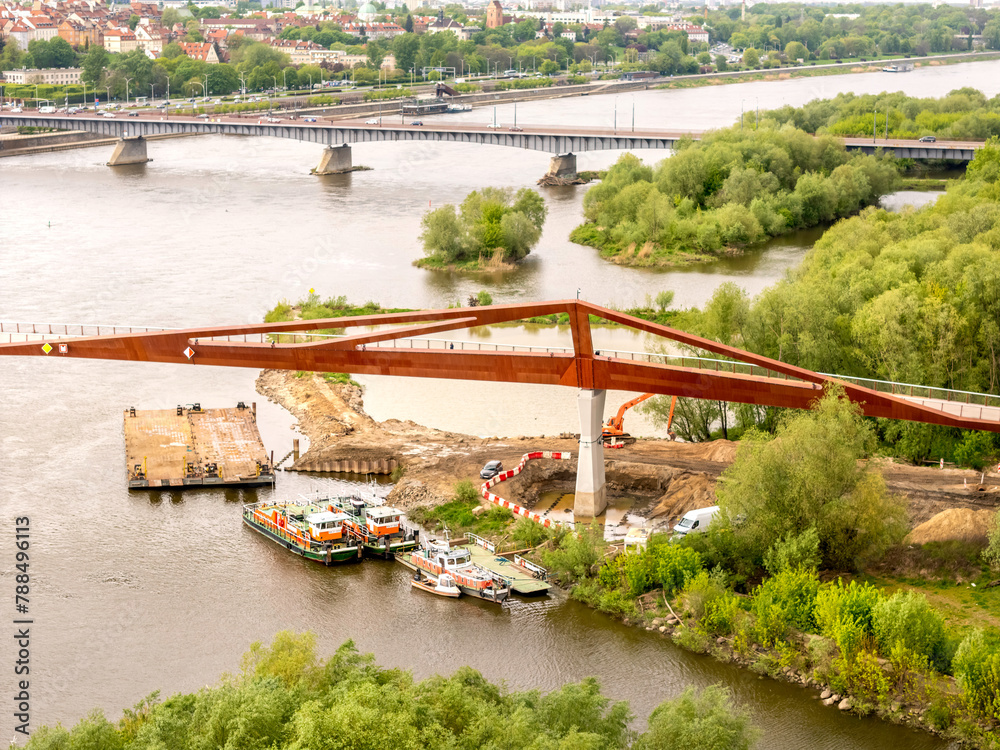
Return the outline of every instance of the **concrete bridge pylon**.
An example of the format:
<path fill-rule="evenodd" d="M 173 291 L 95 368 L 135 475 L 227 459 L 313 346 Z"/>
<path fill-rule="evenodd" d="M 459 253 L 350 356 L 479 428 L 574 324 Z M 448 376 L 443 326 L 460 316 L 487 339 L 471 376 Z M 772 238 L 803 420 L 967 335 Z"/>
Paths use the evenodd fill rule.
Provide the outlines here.
<path fill-rule="evenodd" d="M 578 403 L 581 426 L 574 508 L 574 516 L 594 518 L 607 508 L 607 495 L 602 435 L 606 390 L 581 389 L 578 394 Z"/>
<path fill-rule="evenodd" d="M 141 135 L 134 137 L 124 136 L 119 140 L 111 157 L 107 164 L 109 166 L 120 166 L 146 163 L 150 161 L 147 154 L 147 142 Z"/>
<path fill-rule="evenodd" d="M 568 153 L 564 154 L 558 154 L 551 157 L 547 176 L 553 176 L 565 179 L 576 179 L 577 175 L 577 159 L 575 153 Z"/>
<path fill-rule="evenodd" d="M 322 155 L 319 165 L 311 171 L 316 175 L 327 175 L 347 173 L 353 171 L 352 152 L 351 146 L 346 143 L 338 146 L 329 146 L 324 149 Z"/>

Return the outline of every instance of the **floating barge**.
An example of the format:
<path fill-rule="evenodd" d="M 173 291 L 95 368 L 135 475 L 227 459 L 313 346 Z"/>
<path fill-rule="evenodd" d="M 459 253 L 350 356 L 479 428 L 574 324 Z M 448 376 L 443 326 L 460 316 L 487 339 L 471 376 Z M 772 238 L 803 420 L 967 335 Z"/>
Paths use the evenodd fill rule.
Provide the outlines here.
<path fill-rule="evenodd" d="M 520 596 L 541 596 L 547 594 L 552 587 L 547 581 L 547 571 L 542 567 L 532 563 L 517 554 L 509 553 L 497 553 L 492 543 L 473 534 L 467 534 L 468 539 L 473 543 L 468 546 L 472 562 L 486 569 L 507 581 L 512 591 Z"/>
<path fill-rule="evenodd" d="M 275 478 L 273 465 L 264 448 L 256 422 L 256 406 L 247 407 L 242 401 L 235 408 L 203 409 L 199 403 L 166 410 L 138 410 L 133 407 L 124 411 L 124 430 L 128 484 L 129 489 L 178 489 L 190 487 L 253 487 L 273 484 Z"/>

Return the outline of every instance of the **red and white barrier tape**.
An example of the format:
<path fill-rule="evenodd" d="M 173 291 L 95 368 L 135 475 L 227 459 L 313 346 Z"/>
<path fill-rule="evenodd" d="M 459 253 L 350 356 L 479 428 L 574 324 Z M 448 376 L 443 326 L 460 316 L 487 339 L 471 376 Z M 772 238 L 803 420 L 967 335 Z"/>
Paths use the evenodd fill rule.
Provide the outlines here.
<path fill-rule="evenodd" d="M 567 452 L 535 451 L 524 454 L 519 464 L 515 468 L 500 473 L 483 484 L 481 488 L 481 495 L 488 501 L 500 507 L 506 508 L 516 515 L 522 516 L 539 523 L 546 527 L 550 527 L 561 523 L 532 512 L 514 503 L 489 492 L 490 488 L 497 484 L 513 477 L 520 473 L 529 460 L 544 458 L 560 460 L 568 460 L 572 458 L 572 454 Z"/>

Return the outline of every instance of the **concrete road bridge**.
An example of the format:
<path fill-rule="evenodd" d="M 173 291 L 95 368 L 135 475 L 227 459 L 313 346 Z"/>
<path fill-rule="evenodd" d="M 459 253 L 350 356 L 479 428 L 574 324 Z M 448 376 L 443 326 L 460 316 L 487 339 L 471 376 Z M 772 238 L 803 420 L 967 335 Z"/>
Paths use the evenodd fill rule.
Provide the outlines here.
<path fill-rule="evenodd" d="M 177 330 L 165 329 L 35 323 L 0 323 L 0 356 L 32 356 L 56 359 L 74 358 L 311 371 L 554 385 L 578 389 L 580 435 L 575 510 L 579 516 L 596 516 L 607 506 L 601 421 L 608 389 L 788 408 L 810 409 L 829 387 L 838 386 L 867 415 L 1000 433 L 1000 397 L 995 396 L 817 373 L 582 301 L 559 301 L 243 325 L 220 325 Z M 437 338 L 443 332 L 555 314 L 568 316 L 573 348 L 494 345 Z M 594 349 L 591 334 L 591 316 L 660 337 L 666 345 L 699 352 L 699 357 Z M 355 328 L 362 332 L 330 336 L 324 331 Z"/>
<path fill-rule="evenodd" d="M 478 144 L 541 151 L 553 154 L 548 174 L 570 179 L 576 175 L 576 152 L 608 150 L 673 149 L 680 138 L 701 138 L 701 132 L 636 130 L 629 128 L 600 128 L 533 125 L 520 126 L 433 122 L 428 125 L 389 122 L 395 115 L 361 121 L 312 121 L 260 115 L 228 115 L 204 117 L 163 115 L 158 112 L 117 113 L 114 117 L 86 115 L 11 113 L 0 114 L 0 126 L 21 126 L 78 130 L 120 139 L 108 165 L 117 166 L 148 162 L 146 138 L 153 135 L 182 134 L 219 134 L 253 137 L 278 137 L 326 145 L 321 160 L 313 172 L 320 175 L 348 172 L 353 168 L 351 145 L 359 143 L 429 141 Z M 845 141 L 846 148 L 871 153 L 878 149 L 890 152 L 900 158 L 970 161 L 981 142 L 946 142 L 924 143 L 906 140 L 849 139 Z"/>

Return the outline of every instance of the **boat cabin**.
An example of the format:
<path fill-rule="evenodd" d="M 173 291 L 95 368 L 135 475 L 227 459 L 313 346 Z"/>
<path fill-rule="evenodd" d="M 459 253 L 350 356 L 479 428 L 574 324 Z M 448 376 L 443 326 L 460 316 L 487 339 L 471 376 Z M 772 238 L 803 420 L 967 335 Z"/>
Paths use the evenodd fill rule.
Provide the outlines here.
<path fill-rule="evenodd" d="M 374 506 L 366 508 L 366 526 L 370 534 L 377 536 L 388 536 L 400 533 L 400 526 L 401 510 L 388 506 Z"/>
<path fill-rule="evenodd" d="M 348 518 L 347 514 L 341 512 L 321 511 L 309 515 L 305 518 L 311 538 L 316 541 L 325 542 L 341 539 L 343 535 L 343 524 Z"/>

